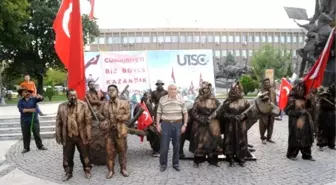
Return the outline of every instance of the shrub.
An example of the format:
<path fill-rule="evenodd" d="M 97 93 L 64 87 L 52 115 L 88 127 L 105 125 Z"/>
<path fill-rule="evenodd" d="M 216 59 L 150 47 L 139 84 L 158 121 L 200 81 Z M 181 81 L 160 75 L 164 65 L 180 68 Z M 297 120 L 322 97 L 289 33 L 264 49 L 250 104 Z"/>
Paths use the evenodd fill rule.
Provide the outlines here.
<path fill-rule="evenodd" d="M 245 96 L 246 95 L 251 92 L 254 92 L 255 90 L 257 86 L 258 88 L 258 85 L 257 81 L 253 80 L 250 76 L 246 75 L 242 75 L 240 79 L 240 82 L 243 87 L 244 91 Z"/>

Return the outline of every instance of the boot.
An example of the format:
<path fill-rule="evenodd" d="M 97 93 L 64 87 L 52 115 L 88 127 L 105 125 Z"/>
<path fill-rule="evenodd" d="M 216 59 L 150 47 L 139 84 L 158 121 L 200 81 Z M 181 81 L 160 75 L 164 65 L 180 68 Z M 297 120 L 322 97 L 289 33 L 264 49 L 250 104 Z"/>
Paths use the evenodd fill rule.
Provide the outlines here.
<path fill-rule="evenodd" d="M 106 176 L 107 179 L 111 179 L 113 177 L 114 173 L 113 171 L 109 171 L 107 175 Z"/>
<path fill-rule="evenodd" d="M 128 177 L 129 175 L 127 171 L 125 170 L 127 169 L 123 169 L 119 172 L 125 177 Z"/>
<path fill-rule="evenodd" d="M 63 176 L 62 181 L 67 181 L 74 176 L 72 176 L 72 173 L 71 173 L 67 173 Z"/>
<path fill-rule="evenodd" d="M 86 170 L 85 173 L 85 177 L 86 179 L 90 179 L 91 177 L 91 175 L 90 170 Z"/>

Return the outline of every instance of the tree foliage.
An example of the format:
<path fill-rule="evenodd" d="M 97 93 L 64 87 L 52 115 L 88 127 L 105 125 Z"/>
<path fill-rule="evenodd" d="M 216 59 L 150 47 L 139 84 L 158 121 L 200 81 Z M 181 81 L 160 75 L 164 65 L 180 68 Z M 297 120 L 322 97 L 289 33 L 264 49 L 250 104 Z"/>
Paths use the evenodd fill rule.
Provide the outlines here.
<path fill-rule="evenodd" d="M 225 66 L 231 65 L 235 65 L 236 63 L 235 58 L 231 52 L 228 52 L 228 54 L 225 61 Z"/>
<path fill-rule="evenodd" d="M 258 84 L 256 80 L 253 80 L 251 76 L 247 75 L 242 75 L 240 78 L 240 83 L 242 84 L 244 93 L 246 95 L 251 92 L 254 92 L 255 90 L 258 86 Z"/>
<path fill-rule="evenodd" d="M 22 33 L 21 27 L 29 17 L 28 9 L 29 5 L 27 0 L 1 0 L 0 3 L 0 61 L 5 60 L 11 56 L 14 49 L 20 47 L 22 43 L 20 37 L 16 37 L 24 34 Z"/>
<path fill-rule="evenodd" d="M 264 78 L 265 69 L 274 69 L 275 73 L 275 78 L 278 79 L 286 75 L 288 68 L 288 64 L 289 66 L 291 61 L 291 57 L 290 53 L 285 53 L 284 55 L 284 50 L 280 49 L 273 48 L 271 45 L 264 45 L 261 49 L 253 53 L 251 64 L 252 62 L 253 71 L 258 80 L 260 80 Z"/>
<path fill-rule="evenodd" d="M 24 34 L 16 35 L 11 36 L 16 37 L 23 41 L 20 47 L 15 50 L 15 56 L 12 58 L 5 71 L 6 75 L 11 75 L 12 80 L 28 72 L 31 76 L 36 78 L 38 83 L 38 91 L 42 93 L 43 81 L 43 77 L 46 73 L 48 68 L 64 70 L 64 66 L 58 58 L 55 52 L 54 46 L 55 36 L 54 32 L 52 28 L 53 22 L 60 6 L 60 0 L 29 0 L 29 5 L 28 11 L 29 15 L 29 19 L 24 22 L 21 27 Z M 83 24 L 84 45 L 93 41 L 93 39 L 99 35 L 99 30 L 95 20 L 91 22 L 87 16 L 83 16 L 82 20 Z"/>
<path fill-rule="evenodd" d="M 46 73 L 46 76 L 44 81 L 44 85 L 52 86 L 59 85 L 64 85 L 65 79 L 66 81 L 67 76 L 66 72 L 60 70 L 56 70 L 49 68 Z"/>

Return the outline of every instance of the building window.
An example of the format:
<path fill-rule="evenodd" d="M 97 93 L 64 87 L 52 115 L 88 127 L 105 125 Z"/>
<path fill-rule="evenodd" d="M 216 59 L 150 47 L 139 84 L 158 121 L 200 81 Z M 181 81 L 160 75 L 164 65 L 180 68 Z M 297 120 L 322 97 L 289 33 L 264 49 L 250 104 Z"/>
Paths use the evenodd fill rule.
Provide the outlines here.
<path fill-rule="evenodd" d="M 292 50 L 292 56 L 294 57 L 298 56 L 296 54 L 296 50 Z"/>
<path fill-rule="evenodd" d="M 247 42 L 246 37 L 247 36 L 243 35 L 241 37 L 241 41 L 243 42 Z"/>
<path fill-rule="evenodd" d="M 272 43 L 273 41 L 273 37 L 272 36 L 268 36 L 268 43 Z"/>
<path fill-rule="evenodd" d="M 122 42 L 123 44 L 127 44 L 128 42 L 128 37 L 123 36 L 122 38 Z"/>
<path fill-rule="evenodd" d="M 218 57 L 220 57 L 220 50 L 216 50 L 215 52 L 215 56 Z"/>
<path fill-rule="evenodd" d="M 240 36 L 235 36 L 235 42 L 240 42 Z"/>
<path fill-rule="evenodd" d="M 182 43 L 184 43 L 186 39 L 185 40 L 185 36 L 180 36 L 179 38 L 179 42 Z"/>
<path fill-rule="evenodd" d="M 128 38 L 128 43 L 134 44 L 135 42 L 135 37 L 131 36 L 129 37 Z"/>
<path fill-rule="evenodd" d="M 94 42 L 93 40 L 92 44 L 98 44 L 99 38 L 94 38 Z"/>
<path fill-rule="evenodd" d="M 189 43 L 191 43 L 193 39 L 193 37 L 189 35 L 188 37 L 187 35 L 186 41 Z"/>
<path fill-rule="evenodd" d="M 274 42 L 277 43 L 279 42 L 279 37 L 278 36 L 274 36 Z"/>
<path fill-rule="evenodd" d="M 99 44 L 105 44 L 105 37 L 99 37 Z"/>
<path fill-rule="evenodd" d="M 215 42 L 218 43 L 220 42 L 220 36 L 215 36 Z"/>
<path fill-rule="evenodd" d="M 157 42 L 157 36 L 152 36 L 152 42 L 155 43 Z"/>
<path fill-rule="evenodd" d="M 240 57 L 240 50 L 235 50 L 235 55 L 236 57 Z"/>
<path fill-rule="evenodd" d="M 248 50 L 248 54 L 249 56 L 253 56 L 253 50 Z"/>
<path fill-rule="evenodd" d="M 261 40 L 263 43 L 266 42 L 266 36 L 261 36 Z"/>
<path fill-rule="evenodd" d="M 136 43 L 142 43 L 142 37 L 137 36 L 136 39 Z"/>
<path fill-rule="evenodd" d="M 121 37 L 113 37 L 112 42 L 115 44 L 120 44 L 121 42 Z"/>
<path fill-rule="evenodd" d="M 210 43 L 214 42 L 214 40 L 213 36 L 208 36 L 207 38 L 207 42 L 211 42 Z"/>
<path fill-rule="evenodd" d="M 260 42 L 260 37 L 258 36 L 253 37 L 255 38 L 255 42 L 258 42 L 256 43 Z"/>
<path fill-rule="evenodd" d="M 162 36 L 158 36 L 158 41 L 159 43 L 163 43 L 164 41 L 164 37 Z"/>
<path fill-rule="evenodd" d="M 299 43 L 303 43 L 303 37 L 301 36 L 299 36 Z"/>
<path fill-rule="evenodd" d="M 201 36 L 200 38 L 200 42 L 203 43 L 207 42 L 206 41 L 206 36 Z"/>
<path fill-rule="evenodd" d="M 227 55 L 227 50 L 222 50 L 222 57 L 226 57 Z"/>
<path fill-rule="evenodd" d="M 291 37 L 289 36 L 287 36 L 287 38 L 286 42 L 289 43 L 291 42 Z"/>
<path fill-rule="evenodd" d="M 193 39 L 194 37 L 194 42 L 199 43 L 200 41 L 200 36 L 194 36 Z"/>
<path fill-rule="evenodd" d="M 170 43 L 171 41 L 171 36 L 165 36 L 165 41 L 166 43 Z"/>
<path fill-rule="evenodd" d="M 227 52 L 228 55 L 233 55 L 233 50 L 228 50 L 228 54 Z"/>
<path fill-rule="evenodd" d="M 285 38 L 286 37 L 282 36 L 280 38 L 281 43 L 284 43 L 285 42 Z"/>
<path fill-rule="evenodd" d="M 172 36 L 172 42 L 177 43 L 178 41 L 178 36 Z"/>
<path fill-rule="evenodd" d="M 243 57 L 247 57 L 247 53 L 246 50 L 242 50 L 242 55 Z"/>
<path fill-rule="evenodd" d="M 108 45 L 109 44 L 113 44 L 113 38 L 112 37 L 108 37 L 107 40 Z"/>
<path fill-rule="evenodd" d="M 233 36 L 229 36 L 228 39 L 229 42 L 233 42 L 234 40 L 233 41 Z"/>
<path fill-rule="evenodd" d="M 221 36 L 221 42 L 227 42 L 227 36 Z"/>
<path fill-rule="evenodd" d="M 297 37 L 295 36 L 292 37 L 292 42 L 295 43 L 297 42 Z"/>
<path fill-rule="evenodd" d="M 143 39 L 143 43 L 150 43 L 150 37 L 146 36 L 144 36 Z"/>
<path fill-rule="evenodd" d="M 253 36 L 251 35 L 249 36 L 248 37 L 248 42 L 253 42 L 254 40 L 253 41 Z"/>

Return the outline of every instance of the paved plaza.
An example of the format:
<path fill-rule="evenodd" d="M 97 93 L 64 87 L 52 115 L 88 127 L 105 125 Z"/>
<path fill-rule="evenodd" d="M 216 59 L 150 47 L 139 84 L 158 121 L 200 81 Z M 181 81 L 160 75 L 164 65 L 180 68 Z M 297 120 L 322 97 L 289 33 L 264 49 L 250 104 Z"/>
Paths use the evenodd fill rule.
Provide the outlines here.
<path fill-rule="evenodd" d="M 171 185 L 176 184 L 187 185 L 233 184 L 284 185 L 301 184 L 321 185 L 330 184 L 336 181 L 336 151 L 327 149 L 321 153 L 315 145 L 313 148 L 313 157 L 317 160 L 314 162 L 302 160 L 300 153 L 296 162 L 286 159 L 287 137 L 288 130 L 287 125 L 287 117 L 282 121 L 276 121 L 274 135 L 275 144 L 267 143 L 267 145 L 260 144 L 258 124 L 254 125 L 249 134 L 249 139 L 257 151 L 254 153 L 258 160 L 253 162 L 247 162 L 246 168 L 238 167 L 229 168 L 227 162 L 221 162 L 219 168 L 210 166 L 206 163 L 202 164 L 199 169 L 192 168 L 192 161 L 184 160 L 180 162 L 182 172 L 176 172 L 170 165 L 166 172 L 159 172 L 159 163 L 158 158 L 151 157 L 151 152 L 149 144 L 145 142 L 141 144 L 139 138 L 133 135 L 128 137 L 128 170 L 131 176 L 126 178 L 119 173 L 119 165 L 116 165 L 115 172 L 115 176 L 111 180 L 104 179 L 108 169 L 104 166 L 94 166 L 92 170 L 92 178 L 88 180 L 84 178 L 77 151 L 75 159 L 74 177 L 69 181 L 65 183 L 61 183 L 61 178 L 64 174 L 62 166 L 62 147 L 56 144 L 55 140 L 44 140 L 44 144 L 50 150 L 46 151 L 36 151 L 34 142 L 32 142 L 32 151 L 24 155 L 21 154 L 22 146 L 22 141 L 18 142 L 11 147 L 6 154 L 7 162 L 13 164 L 21 171 L 8 174 L 0 179 L 0 184 L 10 184 L 24 172 L 31 176 L 37 177 L 33 184 L 72 184 L 77 185 L 88 184 L 97 185 L 112 184 L 116 185 L 120 184 L 139 185 L 164 184 Z M 27 183 L 17 183 L 20 184 L 29 184 Z"/>

